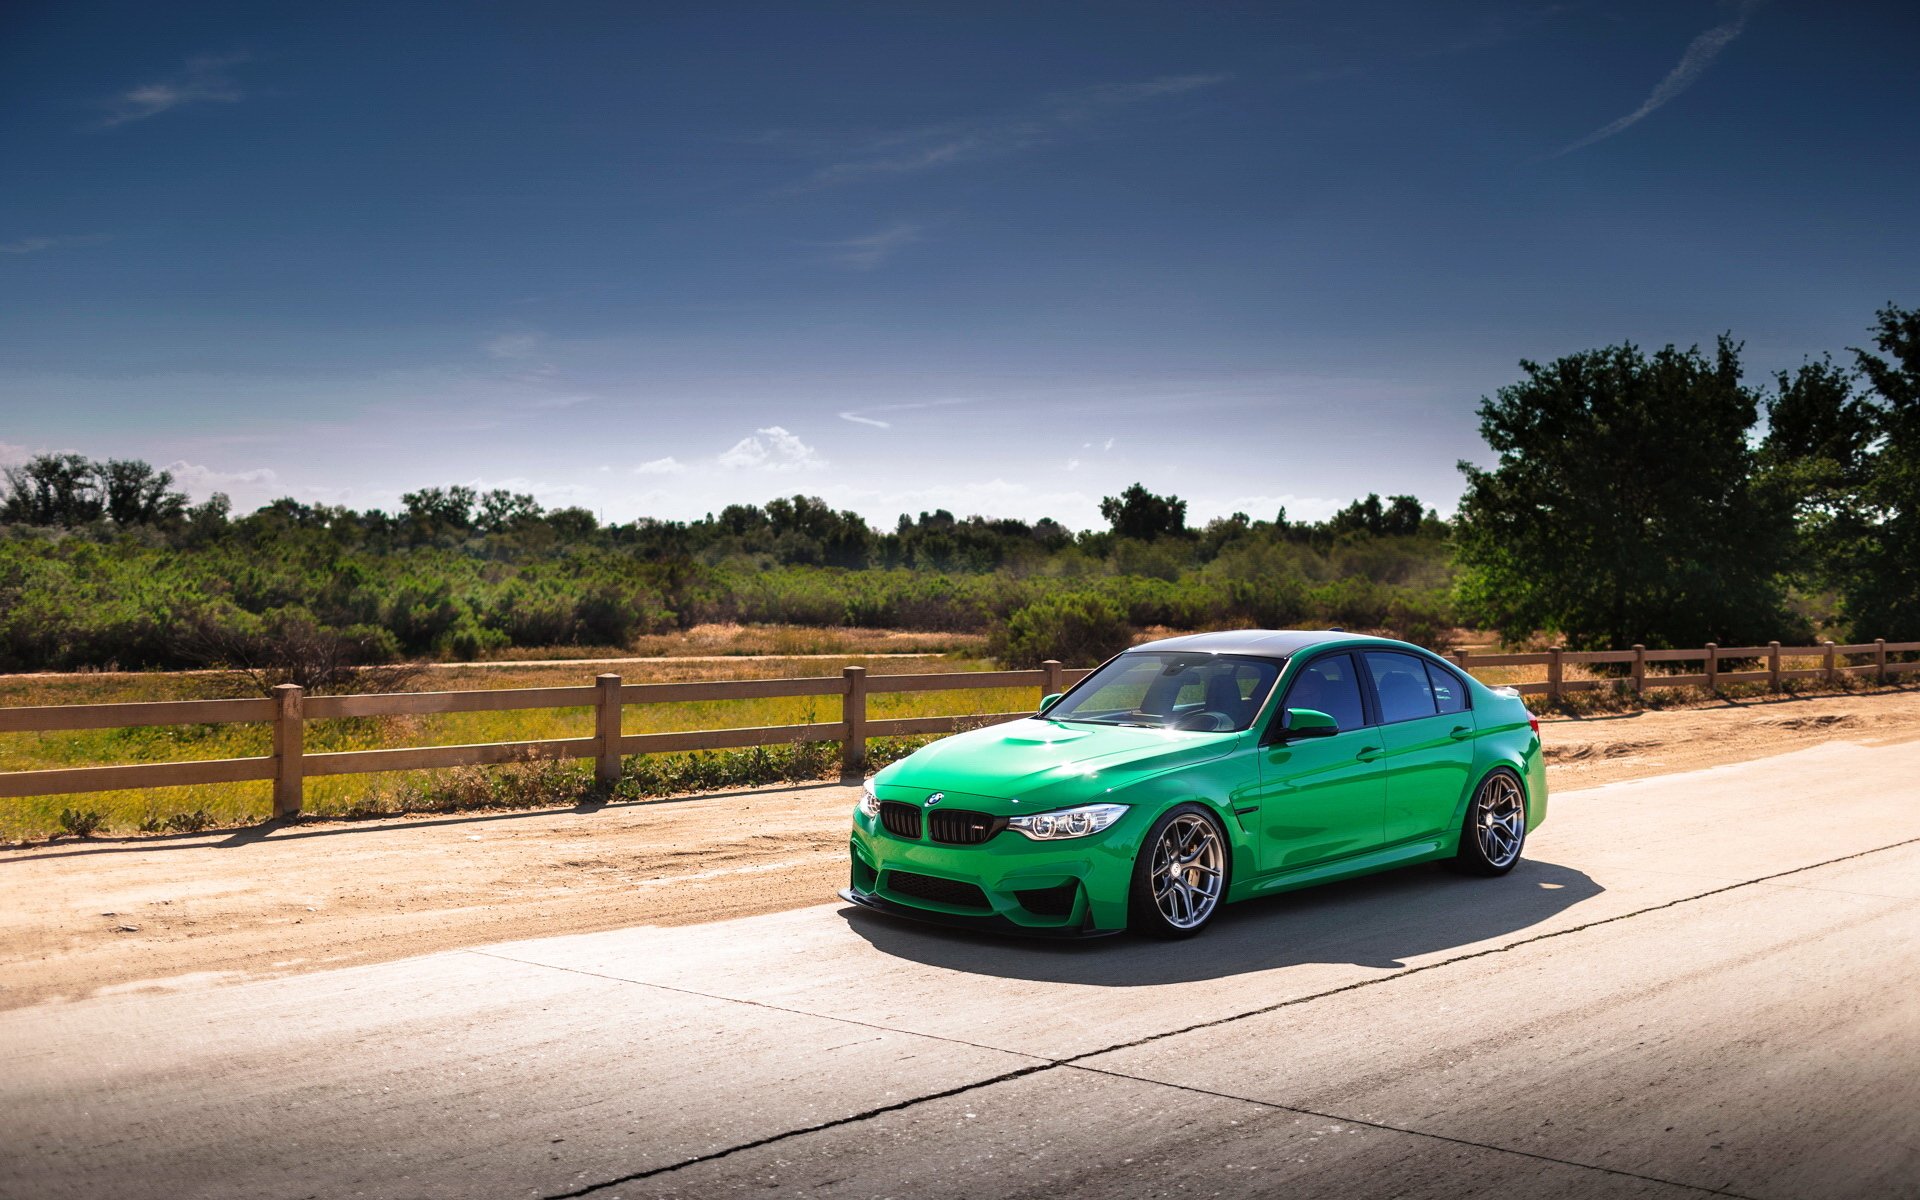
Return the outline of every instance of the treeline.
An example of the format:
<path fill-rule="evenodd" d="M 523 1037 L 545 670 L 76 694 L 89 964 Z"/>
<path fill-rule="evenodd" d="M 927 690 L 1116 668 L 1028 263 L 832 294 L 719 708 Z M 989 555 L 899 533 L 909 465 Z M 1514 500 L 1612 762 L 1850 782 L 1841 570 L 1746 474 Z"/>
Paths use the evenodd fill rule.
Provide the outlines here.
<path fill-rule="evenodd" d="M 1434 641 L 1444 636 L 1451 576 L 1446 525 L 1412 497 L 1365 498 L 1322 523 L 1256 520 L 1242 513 L 1190 529 L 1184 501 L 1135 486 L 1107 501 L 1109 529 L 1072 533 L 1060 525 L 923 513 L 883 532 L 805 495 L 734 507 L 697 521 L 601 525 L 584 509 L 545 510 L 528 496 L 451 487 L 409 492 L 396 514 L 278 501 L 237 517 L 222 496 L 191 507 L 164 472 L 139 464 L 152 503 L 137 511 L 103 502 L 106 467 L 74 455 L 46 455 L 9 471 L 0 510 L 0 670 L 177 667 L 272 659 L 276 646 L 329 646 L 328 660 L 472 659 L 513 647 L 624 646 L 637 636 L 718 621 L 995 632 L 1020 610 L 1068 595 L 1088 599 L 1108 621 L 1125 627 L 1320 624 L 1399 629 Z"/>

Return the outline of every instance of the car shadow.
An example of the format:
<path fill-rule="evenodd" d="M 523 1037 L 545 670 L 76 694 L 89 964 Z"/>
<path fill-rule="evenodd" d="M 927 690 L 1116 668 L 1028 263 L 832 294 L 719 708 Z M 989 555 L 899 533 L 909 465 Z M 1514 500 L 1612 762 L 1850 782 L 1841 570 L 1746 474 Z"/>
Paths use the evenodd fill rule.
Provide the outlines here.
<path fill-rule="evenodd" d="M 1606 890 L 1582 871 L 1553 863 L 1525 860 L 1508 875 L 1497 879 L 1466 877 L 1428 864 L 1230 905 L 1199 938 L 1172 942 L 1129 935 L 1083 941 L 1048 941 L 995 936 L 891 918 L 850 905 L 841 912 L 853 931 L 883 953 L 906 960 L 979 975 L 1094 986 L 1133 987 L 1202 981 L 1309 963 L 1350 964 L 1387 969 L 1405 967 L 1406 960 L 1520 934 Z"/>

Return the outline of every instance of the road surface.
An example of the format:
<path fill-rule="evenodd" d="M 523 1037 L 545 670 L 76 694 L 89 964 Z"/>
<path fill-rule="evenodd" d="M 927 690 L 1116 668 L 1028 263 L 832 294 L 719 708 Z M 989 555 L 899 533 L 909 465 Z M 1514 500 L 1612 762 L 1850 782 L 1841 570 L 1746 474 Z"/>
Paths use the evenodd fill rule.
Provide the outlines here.
<path fill-rule="evenodd" d="M 1561 794 L 1514 875 L 1487 882 L 1423 867 L 1233 908 L 1195 942 L 1010 943 L 889 923 L 834 903 L 711 925 L 633 929 L 479 947 L 377 965 L 222 987 L 105 996 L 0 1013 L 0 1197 L 707 1197 L 784 1190 L 822 1197 L 1164 1196 L 1920 1196 L 1920 742 L 1872 747 L 1833 743 L 1768 759 Z"/>

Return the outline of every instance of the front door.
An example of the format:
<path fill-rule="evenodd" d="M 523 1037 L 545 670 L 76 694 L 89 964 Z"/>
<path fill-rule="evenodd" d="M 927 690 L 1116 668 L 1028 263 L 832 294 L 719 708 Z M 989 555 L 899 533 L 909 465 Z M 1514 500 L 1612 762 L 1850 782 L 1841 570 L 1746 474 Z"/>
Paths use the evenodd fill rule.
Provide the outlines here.
<path fill-rule="evenodd" d="M 1465 707 L 1465 690 L 1453 676 L 1416 655 L 1388 651 L 1365 651 L 1363 656 L 1377 701 L 1385 771 L 1385 842 L 1391 844 L 1431 838 L 1450 831 L 1458 802 L 1467 785 L 1473 763 L 1474 716 Z"/>
<path fill-rule="evenodd" d="M 1260 748 L 1259 821 L 1260 837 L 1259 868 L 1263 873 L 1293 870 L 1371 850 L 1381 843 L 1385 800 L 1380 731 L 1368 723 L 1355 661 L 1346 651 L 1319 656 L 1300 669 L 1273 718 L 1278 724 L 1288 707 L 1321 710 L 1334 718 L 1340 731 L 1330 736 L 1273 740 Z"/>

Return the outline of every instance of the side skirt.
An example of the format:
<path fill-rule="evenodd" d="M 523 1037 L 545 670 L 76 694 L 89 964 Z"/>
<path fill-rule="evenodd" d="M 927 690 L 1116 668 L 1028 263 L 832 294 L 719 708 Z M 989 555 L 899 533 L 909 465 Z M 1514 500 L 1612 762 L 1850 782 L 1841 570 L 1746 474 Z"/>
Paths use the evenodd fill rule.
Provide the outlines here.
<path fill-rule="evenodd" d="M 1452 837 L 1436 836 L 1340 859 L 1254 878 L 1234 888 L 1230 901 L 1283 892 L 1427 861 L 1451 857 L 1457 851 Z"/>

